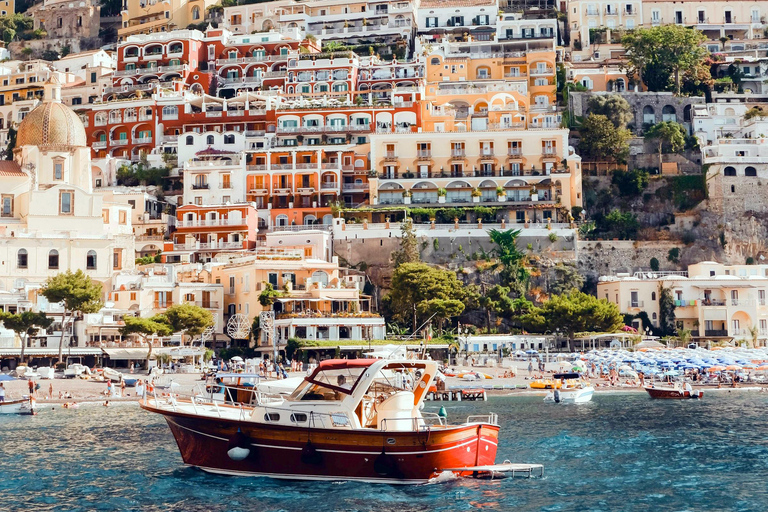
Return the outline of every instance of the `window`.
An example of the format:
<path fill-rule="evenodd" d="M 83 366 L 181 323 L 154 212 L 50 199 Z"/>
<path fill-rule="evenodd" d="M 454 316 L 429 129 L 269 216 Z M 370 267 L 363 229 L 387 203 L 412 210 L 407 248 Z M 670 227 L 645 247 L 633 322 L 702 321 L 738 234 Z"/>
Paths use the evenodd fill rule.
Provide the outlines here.
<path fill-rule="evenodd" d="M 122 249 L 114 249 L 113 254 L 113 269 L 121 269 L 122 253 Z"/>
<path fill-rule="evenodd" d="M 59 210 L 61 214 L 65 214 L 70 215 L 73 213 L 73 199 L 74 193 L 71 191 L 60 191 L 60 206 Z"/>
<path fill-rule="evenodd" d="M 125 211 L 120 211 L 119 214 L 119 224 L 124 225 L 127 223 L 127 215 Z"/>
<path fill-rule="evenodd" d="M 200 8 L 196 6 L 192 8 L 192 19 L 195 20 L 199 20 L 200 18 Z"/>
<path fill-rule="evenodd" d="M 95 251 L 91 250 L 87 252 L 86 261 L 86 268 L 89 270 L 95 270 L 97 267 L 97 254 Z"/>
<path fill-rule="evenodd" d="M 211 145 L 215 144 L 214 143 L 214 136 L 212 135 L 208 135 L 206 138 L 206 144 Z"/>
<path fill-rule="evenodd" d="M 17 253 L 17 268 L 22 269 L 28 269 L 28 254 L 27 250 L 22 248 Z"/>
<path fill-rule="evenodd" d="M 739 295 L 738 290 L 732 290 L 730 294 L 731 298 L 731 304 L 735 306 L 736 305 L 738 305 L 739 297 Z"/>
<path fill-rule="evenodd" d="M 162 114 L 164 119 L 177 119 L 178 117 L 178 107 L 176 106 L 165 106 L 162 110 Z"/>
<path fill-rule="evenodd" d="M 13 195 L 2 195 L 0 198 L 0 216 L 5 217 L 13 217 Z"/>
<path fill-rule="evenodd" d="M 185 137 L 185 144 L 189 146 L 193 145 L 194 144 L 194 140 L 193 136 L 189 135 Z"/>
<path fill-rule="evenodd" d="M 57 180 L 62 180 L 63 178 L 63 164 L 61 163 L 55 163 L 54 166 L 54 179 Z"/>
<path fill-rule="evenodd" d="M 235 136 L 230 134 L 224 136 L 224 144 L 234 144 L 235 142 Z"/>
<path fill-rule="evenodd" d="M 51 269 L 58 269 L 59 267 L 59 254 L 57 250 L 54 249 L 49 252 L 48 261 L 48 268 Z"/>
<path fill-rule="evenodd" d="M 226 174 L 222 175 L 222 188 L 225 189 L 230 189 L 231 187 L 231 175 L 229 174 Z"/>

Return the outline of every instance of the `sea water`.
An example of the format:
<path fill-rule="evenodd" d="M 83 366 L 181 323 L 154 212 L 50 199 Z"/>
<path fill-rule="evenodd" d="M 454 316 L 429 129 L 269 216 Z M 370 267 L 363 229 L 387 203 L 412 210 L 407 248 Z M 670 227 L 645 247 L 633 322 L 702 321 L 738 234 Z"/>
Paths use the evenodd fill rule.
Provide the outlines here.
<path fill-rule="evenodd" d="M 490 480 L 457 479 L 424 485 L 398 486 L 351 483 L 281 481 L 261 478 L 215 476 L 184 466 L 164 418 L 139 409 L 136 405 L 84 406 L 77 409 L 42 410 L 38 416 L 0 416 L 0 510 L 5 511 L 377 511 L 463 511 L 468 510 L 541 511 L 711 511 L 715 510 L 768 511 L 768 393 L 722 391 L 706 393 L 703 400 L 670 401 L 652 400 L 644 394 L 596 394 L 591 404 L 545 404 L 540 396 L 490 397 L 487 402 L 429 402 L 426 409 L 436 411 L 444 404 L 452 421 L 491 411 L 498 413 L 502 429 L 497 461 L 544 464 L 545 478 Z"/>

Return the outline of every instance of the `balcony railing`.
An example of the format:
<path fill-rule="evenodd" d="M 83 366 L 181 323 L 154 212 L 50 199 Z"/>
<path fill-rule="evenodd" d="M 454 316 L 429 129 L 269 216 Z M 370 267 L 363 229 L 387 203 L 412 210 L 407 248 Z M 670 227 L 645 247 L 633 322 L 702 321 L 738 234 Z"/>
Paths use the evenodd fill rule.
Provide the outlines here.
<path fill-rule="evenodd" d="M 163 302 L 159 301 L 155 301 L 154 304 L 154 309 L 164 309 L 172 307 L 174 305 L 172 301 L 167 301 Z"/>
<path fill-rule="evenodd" d="M 180 221 L 178 227 L 204 227 L 227 226 L 233 226 L 244 225 L 246 224 L 246 220 L 242 218 L 221 218 L 217 219 L 208 219 L 188 220 Z"/>
<path fill-rule="evenodd" d="M 428 159 L 432 158 L 432 154 L 431 150 L 419 150 L 417 156 L 420 159 Z"/>
<path fill-rule="evenodd" d="M 644 306 L 644 301 L 641 301 L 635 300 L 633 301 L 629 301 L 628 303 L 628 307 L 631 308 L 643 308 Z"/>
<path fill-rule="evenodd" d="M 368 190 L 370 186 L 366 183 L 344 183 L 342 187 L 344 191 L 353 191 L 357 190 L 361 191 Z"/>
<path fill-rule="evenodd" d="M 193 304 L 199 307 L 201 307 L 205 309 L 218 309 L 219 307 L 219 302 L 217 301 L 194 301 Z"/>
<path fill-rule="evenodd" d="M 712 337 L 723 337 L 728 336 L 728 331 L 726 330 L 704 330 L 705 336 Z"/>
<path fill-rule="evenodd" d="M 193 184 L 192 187 L 193 190 L 198 190 L 209 189 L 209 184 L 205 183 L 207 184 Z"/>
<path fill-rule="evenodd" d="M 336 182 L 324 182 L 322 183 L 321 184 L 321 189 L 326 190 L 338 189 L 338 183 Z"/>

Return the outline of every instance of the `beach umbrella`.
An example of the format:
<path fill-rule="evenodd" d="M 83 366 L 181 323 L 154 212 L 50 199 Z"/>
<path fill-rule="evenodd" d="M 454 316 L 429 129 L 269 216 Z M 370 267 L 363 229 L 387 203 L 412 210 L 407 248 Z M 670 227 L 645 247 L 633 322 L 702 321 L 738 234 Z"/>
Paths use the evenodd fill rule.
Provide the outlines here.
<path fill-rule="evenodd" d="M 736 365 L 729 365 L 725 367 L 726 370 L 733 371 L 739 370 L 743 369 L 740 366 Z"/>
<path fill-rule="evenodd" d="M 712 372 L 718 372 L 724 370 L 725 368 L 724 366 L 720 366 L 716 365 L 709 368 L 709 371 Z"/>
<path fill-rule="evenodd" d="M 574 366 L 573 368 L 572 366 L 572 371 L 575 372 L 582 372 L 584 371 L 583 368 L 582 368 L 578 366 Z"/>
<path fill-rule="evenodd" d="M 19 380 L 9 375 L 1 374 L 0 375 L 0 381 L 8 381 Z"/>
<path fill-rule="evenodd" d="M 235 356 L 230 359 L 230 361 L 239 362 L 243 362 L 243 361 L 242 357 L 239 356 Z"/>

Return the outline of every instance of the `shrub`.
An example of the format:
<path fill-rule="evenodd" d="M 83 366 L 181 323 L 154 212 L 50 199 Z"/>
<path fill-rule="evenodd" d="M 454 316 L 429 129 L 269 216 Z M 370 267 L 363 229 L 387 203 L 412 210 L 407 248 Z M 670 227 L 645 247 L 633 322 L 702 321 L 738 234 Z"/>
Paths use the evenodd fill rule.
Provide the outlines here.
<path fill-rule="evenodd" d="M 614 170 L 612 176 L 612 184 L 616 186 L 619 190 L 620 195 L 628 197 L 632 197 L 640 195 L 650 182 L 648 171 L 637 169 L 629 171 Z"/>
<path fill-rule="evenodd" d="M 652 271 L 659 271 L 660 265 L 659 261 L 657 258 L 653 257 L 650 261 L 650 267 Z"/>
<path fill-rule="evenodd" d="M 550 242 L 554 243 L 557 241 L 558 237 L 556 233 L 552 232 L 548 234 L 548 237 Z"/>
<path fill-rule="evenodd" d="M 673 248 L 669 250 L 668 255 L 668 261 L 675 263 L 679 263 L 679 258 L 680 252 L 679 248 Z"/>

